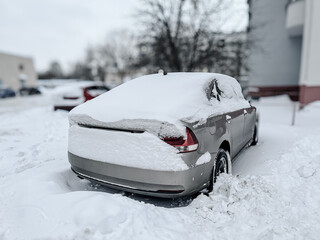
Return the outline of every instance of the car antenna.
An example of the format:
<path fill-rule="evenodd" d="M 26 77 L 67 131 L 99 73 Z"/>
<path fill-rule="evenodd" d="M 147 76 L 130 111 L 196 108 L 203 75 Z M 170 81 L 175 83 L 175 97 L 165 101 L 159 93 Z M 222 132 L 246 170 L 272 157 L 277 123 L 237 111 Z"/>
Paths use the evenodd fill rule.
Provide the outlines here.
<path fill-rule="evenodd" d="M 159 69 L 158 73 L 160 74 L 167 75 L 167 72 L 165 70 L 161 69 Z"/>

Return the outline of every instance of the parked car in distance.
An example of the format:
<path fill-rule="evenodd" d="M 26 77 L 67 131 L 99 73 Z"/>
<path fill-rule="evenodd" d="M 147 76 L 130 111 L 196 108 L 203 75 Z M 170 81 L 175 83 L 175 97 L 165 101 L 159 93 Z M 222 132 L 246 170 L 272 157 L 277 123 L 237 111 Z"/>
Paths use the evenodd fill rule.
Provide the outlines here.
<path fill-rule="evenodd" d="M 80 177 L 118 189 L 141 194 L 161 197 L 172 198 L 189 195 L 206 188 L 211 191 L 216 178 L 222 173 L 232 173 L 232 160 L 247 146 L 256 144 L 258 140 L 258 129 L 256 108 L 243 98 L 240 85 L 235 79 L 222 74 L 208 73 L 169 73 L 164 75 L 160 74 L 147 75 L 130 81 L 108 92 L 89 102 L 84 103 L 72 110 L 69 114 L 69 136 L 68 155 L 72 170 Z"/>
<path fill-rule="evenodd" d="M 80 104 L 92 99 L 110 90 L 110 89 L 103 84 L 104 83 L 84 81 L 86 82 L 73 83 L 68 86 L 63 86 L 61 91 L 56 94 L 55 93 L 54 102 L 54 110 L 59 110 L 57 109 L 65 110 L 69 111 Z"/>
<path fill-rule="evenodd" d="M 24 87 L 19 90 L 19 94 L 22 96 L 37 95 L 41 94 L 40 90 L 34 87 Z"/>
<path fill-rule="evenodd" d="M 15 91 L 12 89 L 8 87 L 0 87 L 0 98 L 4 98 L 15 97 L 16 95 Z"/>

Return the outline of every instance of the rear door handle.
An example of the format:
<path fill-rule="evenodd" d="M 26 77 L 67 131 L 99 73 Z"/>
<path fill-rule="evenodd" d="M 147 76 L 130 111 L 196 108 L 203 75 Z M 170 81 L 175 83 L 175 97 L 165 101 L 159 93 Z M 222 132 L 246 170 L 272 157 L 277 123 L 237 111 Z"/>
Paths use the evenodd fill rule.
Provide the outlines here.
<path fill-rule="evenodd" d="M 249 114 L 248 113 L 244 108 L 244 113 L 243 111 L 244 115 L 245 115 Z"/>
<path fill-rule="evenodd" d="M 232 119 L 230 115 L 226 115 L 226 119 L 227 123 L 231 123 L 231 119 Z"/>

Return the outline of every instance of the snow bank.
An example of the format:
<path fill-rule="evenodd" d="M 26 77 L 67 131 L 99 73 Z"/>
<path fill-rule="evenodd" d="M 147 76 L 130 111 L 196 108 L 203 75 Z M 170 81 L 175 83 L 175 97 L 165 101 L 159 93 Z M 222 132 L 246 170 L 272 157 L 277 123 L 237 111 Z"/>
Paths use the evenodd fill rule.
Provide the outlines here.
<path fill-rule="evenodd" d="M 320 189 L 318 186 L 320 182 L 320 150 L 318 146 L 320 143 L 320 136 L 304 138 L 294 144 L 294 146 L 282 155 L 272 160 L 269 166 L 270 175 L 264 176 L 241 176 L 223 175 L 219 177 L 212 192 L 209 197 L 201 195 L 194 200 L 190 206 L 196 209 L 196 214 L 201 216 L 208 221 L 212 221 L 216 228 L 221 230 L 215 233 L 216 239 L 234 239 L 234 235 L 238 239 L 246 239 L 254 237 L 256 239 L 316 239 L 320 232 L 319 224 L 320 220 Z"/>
<path fill-rule="evenodd" d="M 207 152 L 204 154 L 197 160 L 196 165 L 202 165 L 202 164 L 210 162 L 211 158 L 211 154 L 208 152 Z"/>
<path fill-rule="evenodd" d="M 175 171 L 184 170 L 189 169 L 180 156 L 175 148 L 162 141 L 157 137 L 149 133 L 132 133 L 88 128 L 80 127 L 77 125 L 72 125 L 69 130 L 69 145 L 68 150 L 74 154 L 86 158 L 102 162 L 106 162 L 125 166 L 145 169 Z"/>
<path fill-rule="evenodd" d="M 57 239 L 66 240 L 72 239 L 87 240 L 121 239 L 170 239 L 179 240 L 208 239 L 237 239 L 241 240 L 254 239 L 318 239 L 320 234 L 319 224 L 320 220 L 320 140 L 319 131 L 320 102 L 314 103 L 297 112 L 296 126 L 291 127 L 292 106 L 288 99 L 278 98 L 263 99 L 258 105 L 261 112 L 260 141 L 257 146 L 246 149 L 233 164 L 235 172 L 243 173 L 239 176 L 221 175 L 214 187 L 213 193 L 208 196 L 200 195 L 194 199 L 171 201 L 133 195 L 92 184 L 85 180 L 80 180 L 71 172 L 67 157 L 67 133 L 68 129 L 67 114 L 63 112 L 53 112 L 49 106 L 42 107 L 43 101 L 39 101 L 40 108 L 34 102 L 33 109 L 21 110 L 19 106 L 11 104 L 11 112 L 4 112 L 0 102 L 0 240 L 11 240 Z M 10 99 L 14 102 L 20 99 Z"/>
<path fill-rule="evenodd" d="M 50 107 L 37 107 L 33 98 L 29 107 L 25 107 L 23 111 L 14 112 L 12 108 L 20 109 L 20 100 L 23 100 L 22 104 L 30 104 L 29 97 L 25 99 L 12 99 L 14 103 L 17 101 L 19 105 L 12 105 L 10 113 L 0 113 L 0 178 L 9 175 L 18 173 L 30 168 L 37 167 L 42 164 L 55 160 L 59 158 L 64 159 L 67 157 L 67 144 L 66 144 L 68 124 L 67 119 L 68 113 L 64 112 L 53 112 L 49 102 L 47 103 Z M 43 104 L 43 98 L 37 98 L 39 106 Z M 29 109 L 32 105 L 33 109 Z"/>
<path fill-rule="evenodd" d="M 230 77 L 224 75 L 211 73 L 170 73 L 166 75 L 156 74 L 143 76 L 128 82 L 96 98 L 77 107 L 70 112 L 70 122 L 76 122 L 81 121 L 81 123 L 92 124 L 90 120 L 94 119 L 105 124 L 111 123 L 115 125 L 123 126 L 123 120 L 127 121 L 136 119 L 151 120 L 157 120 L 163 122 L 164 124 L 177 126 L 180 132 L 180 136 L 186 134 L 180 120 L 192 122 L 199 121 L 204 124 L 208 116 L 232 111 L 251 106 L 243 97 L 240 86 L 236 80 Z M 208 100 L 207 96 L 211 83 L 216 79 L 219 87 L 222 91 L 220 102 L 215 98 Z"/>

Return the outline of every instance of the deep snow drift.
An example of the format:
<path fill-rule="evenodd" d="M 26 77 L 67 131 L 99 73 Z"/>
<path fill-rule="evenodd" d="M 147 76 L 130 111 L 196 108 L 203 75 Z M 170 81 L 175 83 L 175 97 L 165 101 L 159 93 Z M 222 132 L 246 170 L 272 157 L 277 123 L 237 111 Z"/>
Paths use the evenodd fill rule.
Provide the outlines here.
<path fill-rule="evenodd" d="M 266 98 L 256 104 L 260 112 L 260 142 L 257 146 L 246 149 L 233 163 L 233 176 L 224 175 L 219 178 L 212 193 L 208 196 L 201 194 L 194 199 L 170 201 L 131 195 L 98 186 L 77 178 L 72 174 L 67 158 L 67 140 L 68 120 L 67 113 L 59 111 L 53 113 L 50 101 L 43 97 L 9 99 L 0 102 L 0 240 L 18 239 L 140 239 L 318 239 L 320 234 L 320 124 L 320 102 L 314 103 L 297 113 L 296 126 L 291 126 L 292 104 L 286 97 Z"/>

